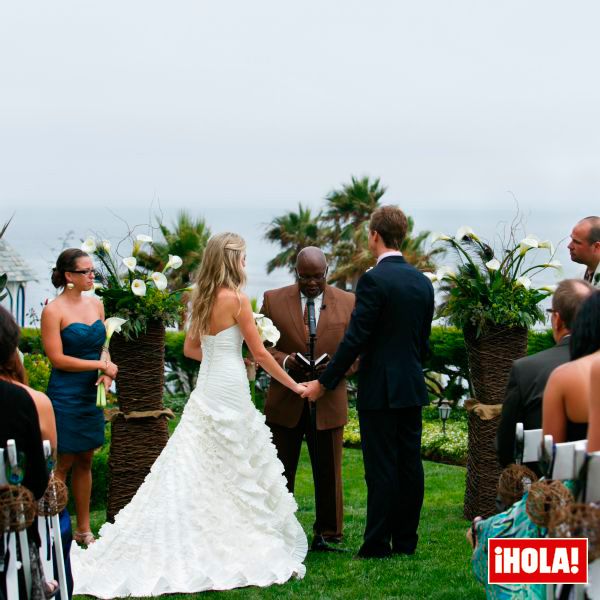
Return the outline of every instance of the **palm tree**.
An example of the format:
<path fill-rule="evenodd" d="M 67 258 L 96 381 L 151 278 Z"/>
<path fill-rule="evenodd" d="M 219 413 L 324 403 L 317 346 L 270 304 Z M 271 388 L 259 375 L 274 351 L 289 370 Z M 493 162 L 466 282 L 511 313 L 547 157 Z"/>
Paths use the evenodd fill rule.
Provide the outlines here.
<path fill-rule="evenodd" d="M 276 256 L 267 263 L 267 274 L 278 268 L 286 268 L 292 273 L 295 267 L 296 256 L 301 249 L 307 246 L 321 246 L 324 241 L 324 230 L 319 224 L 321 213 L 313 215 L 309 207 L 304 207 L 300 202 L 297 212 L 290 211 L 279 217 L 274 218 L 268 226 L 265 235 L 265 239 L 280 246 L 281 250 Z"/>
<path fill-rule="evenodd" d="M 182 289 L 189 285 L 202 260 L 203 253 L 211 233 L 203 218 L 193 218 L 186 210 L 178 211 L 172 230 L 160 221 L 158 227 L 163 237 L 163 242 L 153 242 L 150 252 L 140 252 L 137 257 L 139 264 L 151 271 L 162 271 L 169 260 L 169 255 L 177 255 L 183 260 L 180 269 L 170 269 L 165 274 L 168 281 L 169 289 Z M 179 329 L 182 329 L 186 319 L 186 309 L 179 324 Z M 183 297 L 184 308 L 187 304 L 187 293 Z"/>
<path fill-rule="evenodd" d="M 325 218 L 329 225 L 328 231 L 332 257 L 331 281 L 342 287 L 346 287 L 347 282 L 350 281 L 353 289 L 361 274 L 375 262 L 368 250 L 367 241 L 368 234 L 367 225 L 373 211 L 379 206 L 379 201 L 387 189 L 380 184 L 380 178 L 371 181 L 367 175 L 359 179 L 352 175 L 350 184 L 343 184 L 341 189 L 333 190 L 326 196 L 327 207 Z"/>
<path fill-rule="evenodd" d="M 413 218 L 408 216 L 408 225 L 407 234 L 402 245 L 401 250 L 405 259 L 416 268 L 422 271 L 431 271 L 435 270 L 435 262 L 434 257 L 445 253 L 445 249 L 441 246 L 427 250 L 423 247 L 431 231 L 422 231 L 413 236 L 414 222 Z"/>
<path fill-rule="evenodd" d="M 185 287 L 189 284 L 195 271 L 199 267 L 205 247 L 211 234 L 210 230 L 203 218 L 193 218 L 187 211 L 183 210 L 178 213 L 172 230 L 160 221 L 158 227 L 165 241 L 152 243 L 150 253 L 140 252 L 137 258 L 140 265 L 153 271 L 161 271 L 167 263 L 170 255 L 180 256 L 184 264 L 178 269 L 171 269 L 166 274 L 170 289 L 177 289 Z"/>

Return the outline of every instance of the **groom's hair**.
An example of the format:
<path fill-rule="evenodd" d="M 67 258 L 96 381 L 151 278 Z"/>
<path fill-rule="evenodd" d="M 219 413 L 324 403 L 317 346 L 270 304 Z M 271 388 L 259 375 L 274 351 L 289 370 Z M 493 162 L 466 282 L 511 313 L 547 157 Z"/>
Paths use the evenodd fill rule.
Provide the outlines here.
<path fill-rule="evenodd" d="M 401 209 L 396 206 L 388 205 L 377 208 L 371 215 L 369 226 L 370 231 L 376 231 L 381 237 L 386 247 L 399 250 L 406 236 L 408 225 L 408 221 L 406 216 Z"/>

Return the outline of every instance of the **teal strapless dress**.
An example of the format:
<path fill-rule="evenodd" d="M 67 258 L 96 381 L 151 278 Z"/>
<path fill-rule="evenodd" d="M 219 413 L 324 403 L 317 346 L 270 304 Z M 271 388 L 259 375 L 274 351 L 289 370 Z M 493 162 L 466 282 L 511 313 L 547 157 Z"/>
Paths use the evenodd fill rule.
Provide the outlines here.
<path fill-rule="evenodd" d="M 52 368 L 47 393 L 52 402 L 56 418 L 58 449 L 58 453 L 77 453 L 101 447 L 104 441 L 104 411 L 96 406 L 97 389 L 95 385 L 98 376 L 96 370 L 77 372 L 70 372 Z M 64 328 L 61 333 L 64 354 L 85 360 L 99 360 L 106 333 L 103 322 L 99 319 L 91 325 L 83 323 L 73 323 Z"/>

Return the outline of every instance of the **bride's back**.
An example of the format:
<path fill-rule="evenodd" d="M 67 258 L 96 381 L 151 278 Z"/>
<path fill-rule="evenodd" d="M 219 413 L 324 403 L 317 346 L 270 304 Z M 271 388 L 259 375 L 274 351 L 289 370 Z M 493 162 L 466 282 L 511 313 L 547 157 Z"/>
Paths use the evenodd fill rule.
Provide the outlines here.
<path fill-rule="evenodd" d="M 236 317 L 240 310 L 241 306 L 240 294 L 233 290 L 226 288 L 220 288 L 217 292 L 210 319 L 209 335 L 216 335 L 220 332 L 236 324 Z"/>

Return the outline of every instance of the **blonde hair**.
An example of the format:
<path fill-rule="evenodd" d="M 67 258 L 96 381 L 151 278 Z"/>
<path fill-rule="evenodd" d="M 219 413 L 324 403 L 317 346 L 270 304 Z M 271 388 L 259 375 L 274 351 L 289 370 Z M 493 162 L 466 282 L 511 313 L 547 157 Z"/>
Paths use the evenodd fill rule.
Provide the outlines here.
<path fill-rule="evenodd" d="M 202 261 L 195 279 L 195 287 L 192 298 L 192 304 L 190 320 L 190 333 L 201 335 L 209 333 L 212 313 L 218 290 L 223 287 L 239 292 L 246 282 L 246 276 L 242 264 L 242 258 L 246 248 L 245 240 L 240 236 L 234 233 L 225 232 L 211 237 L 208 242 L 204 251 Z"/>

